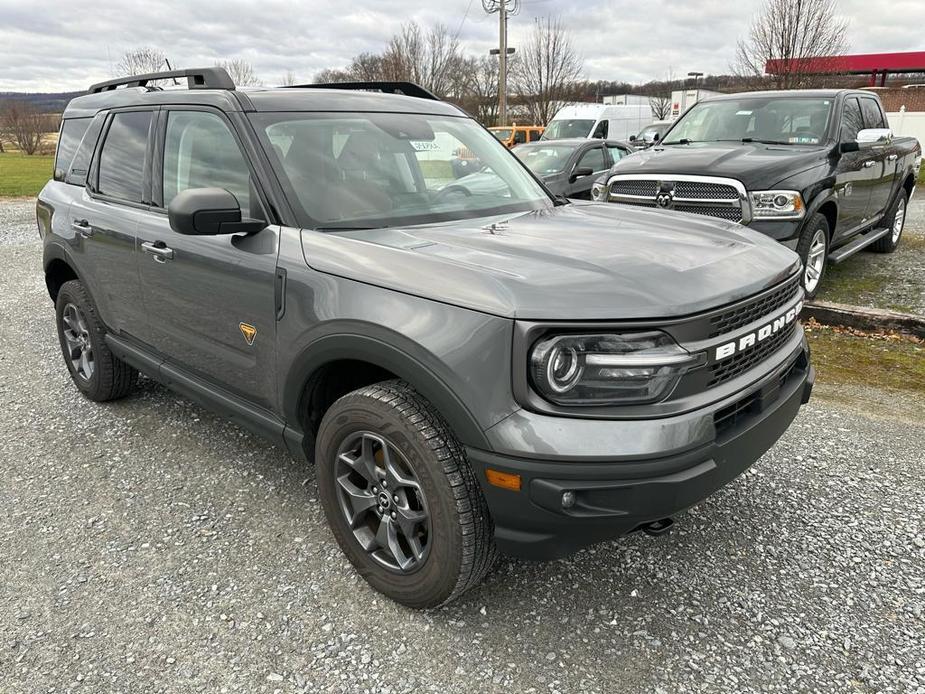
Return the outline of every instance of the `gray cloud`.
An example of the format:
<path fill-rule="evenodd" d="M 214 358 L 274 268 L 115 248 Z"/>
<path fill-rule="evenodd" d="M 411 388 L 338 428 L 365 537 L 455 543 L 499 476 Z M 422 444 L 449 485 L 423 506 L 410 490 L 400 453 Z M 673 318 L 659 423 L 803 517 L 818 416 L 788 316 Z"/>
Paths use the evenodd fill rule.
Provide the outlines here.
<path fill-rule="evenodd" d="M 29 2 L 0 1 L 0 91 L 74 91 L 111 76 L 112 68 L 124 51 L 143 44 L 162 48 L 176 66 L 208 65 L 226 58 L 246 58 L 266 84 L 276 84 L 289 69 L 301 80 L 310 80 L 320 69 L 344 66 L 357 52 L 378 51 L 405 20 L 414 19 L 425 24 L 442 21 L 454 31 L 460 26 L 460 38 L 470 54 L 484 53 L 497 43 L 497 21 L 482 12 L 480 0 L 448 0 L 426 3 L 403 0 L 356 0 L 352 3 L 226 0 L 96 1 L 33 0 Z M 511 43 L 516 47 L 535 17 L 559 13 L 572 31 L 575 43 L 584 58 L 587 78 L 638 82 L 663 77 L 671 70 L 678 76 L 694 70 L 710 73 L 727 72 L 736 44 L 760 1 L 701 0 L 697 2 L 661 0 L 525 0 L 523 12 L 511 22 Z M 925 22 L 925 3 L 917 0 L 841 0 L 842 13 L 852 21 L 850 40 L 854 52 L 885 52 L 921 49 L 920 28 Z"/>

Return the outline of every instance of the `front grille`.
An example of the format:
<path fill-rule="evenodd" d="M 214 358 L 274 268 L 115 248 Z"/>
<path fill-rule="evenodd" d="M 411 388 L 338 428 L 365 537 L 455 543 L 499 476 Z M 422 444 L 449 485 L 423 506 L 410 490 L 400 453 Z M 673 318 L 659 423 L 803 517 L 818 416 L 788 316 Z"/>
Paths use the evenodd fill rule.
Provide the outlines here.
<path fill-rule="evenodd" d="M 616 195 L 627 195 L 647 197 L 652 197 L 654 205 L 654 199 L 658 191 L 658 182 L 654 180 L 618 180 L 613 183 L 611 187 L 611 194 Z"/>
<path fill-rule="evenodd" d="M 718 206 L 686 205 L 682 203 L 675 203 L 672 209 L 676 211 L 702 215 L 723 219 L 735 222 L 741 221 L 742 215 L 740 207 Z"/>
<path fill-rule="evenodd" d="M 754 348 L 736 354 L 722 361 L 715 363 L 710 367 L 711 373 L 707 387 L 714 387 L 730 380 L 750 369 L 767 358 L 783 346 L 793 335 L 798 324 L 794 321 L 777 333 L 761 342 Z"/>
<path fill-rule="evenodd" d="M 783 306 L 799 292 L 799 277 L 794 277 L 771 292 L 751 301 L 714 316 L 710 320 L 711 326 L 710 339 L 734 331 L 770 313 Z"/>
<path fill-rule="evenodd" d="M 704 199 L 714 200 L 739 201 L 739 194 L 733 186 L 728 185 L 694 181 L 679 181 L 675 183 L 674 194 L 675 198 Z"/>

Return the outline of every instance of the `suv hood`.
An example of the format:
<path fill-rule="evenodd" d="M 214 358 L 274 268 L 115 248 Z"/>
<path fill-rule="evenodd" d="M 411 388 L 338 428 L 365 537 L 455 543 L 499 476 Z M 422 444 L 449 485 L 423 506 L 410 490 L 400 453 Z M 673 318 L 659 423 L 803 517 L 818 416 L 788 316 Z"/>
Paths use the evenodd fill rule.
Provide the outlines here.
<path fill-rule="evenodd" d="M 736 224 L 680 213 L 592 203 L 568 205 L 535 212 L 427 226 L 322 233 L 306 230 L 302 232 L 303 251 L 307 264 L 319 271 L 495 315 L 521 319 L 570 320 L 601 320 L 675 317 L 699 312 L 745 298 L 781 281 L 799 269 L 798 256 L 776 242 Z"/>
<path fill-rule="evenodd" d="M 659 173 L 681 175 L 703 175 L 732 178 L 741 181 L 749 191 L 773 188 L 777 182 L 822 162 L 830 151 L 826 147 L 791 145 L 767 145 L 756 143 L 737 143 L 693 143 L 689 145 L 661 145 L 639 151 L 615 164 L 610 174 Z"/>

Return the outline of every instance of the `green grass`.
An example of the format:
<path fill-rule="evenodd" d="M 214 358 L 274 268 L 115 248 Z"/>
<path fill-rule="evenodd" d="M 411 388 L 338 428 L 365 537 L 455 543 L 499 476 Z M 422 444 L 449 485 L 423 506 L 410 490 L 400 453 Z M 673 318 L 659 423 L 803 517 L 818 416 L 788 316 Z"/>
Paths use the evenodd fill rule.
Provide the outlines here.
<path fill-rule="evenodd" d="M 50 155 L 37 155 L 29 156 L 16 152 L 0 153 L 0 197 L 35 196 L 53 174 L 54 157 Z"/>

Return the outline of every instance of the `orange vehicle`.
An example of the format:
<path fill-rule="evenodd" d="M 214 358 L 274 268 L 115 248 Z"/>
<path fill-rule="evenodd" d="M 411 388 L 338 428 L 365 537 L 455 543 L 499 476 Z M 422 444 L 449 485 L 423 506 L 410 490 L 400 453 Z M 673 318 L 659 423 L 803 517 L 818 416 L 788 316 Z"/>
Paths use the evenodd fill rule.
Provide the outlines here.
<path fill-rule="evenodd" d="M 519 144 L 536 141 L 540 139 L 545 129 L 543 126 L 513 124 L 509 127 L 502 126 L 489 128 L 496 138 L 509 148 Z"/>

